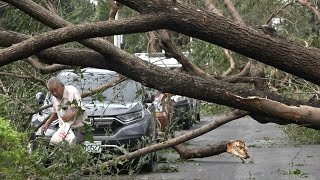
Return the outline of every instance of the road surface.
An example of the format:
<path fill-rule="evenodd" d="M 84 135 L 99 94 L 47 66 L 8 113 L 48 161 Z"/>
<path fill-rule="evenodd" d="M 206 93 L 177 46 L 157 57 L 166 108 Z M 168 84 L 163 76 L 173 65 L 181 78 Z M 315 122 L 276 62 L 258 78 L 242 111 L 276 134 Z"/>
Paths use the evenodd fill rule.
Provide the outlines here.
<path fill-rule="evenodd" d="M 245 141 L 249 151 L 250 159 L 246 160 L 246 163 L 242 163 L 240 159 L 226 153 L 216 156 L 192 160 L 184 162 L 175 161 L 179 156 L 175 154 L 165 154 L 169 159 L 174 160 L 170 163 L 158 163 L 156 169 L 155 173 L 140 174 L 134 179 L 149 180 L 226 180 L 244 180 L 248 179 L 265 180 L 284 180 L 292 179 L 297 180 L 301 179 L 306 180 L 320 180 L 320 145 L 307 145 L 295 146 L 289 143 L 285 135 L 278 124 L 260 124 L 247 116 L 224 125 L 202 136 L 188 142 L 188 145 L 203 146 L 226 140 L 234 140 L 241 139 Z M 201 122 L 194 125 L 193 130 L 214 119 L 214 117 L 202 117 Z M 181 131 L 176 134 L 184 133 L 188 131 Z M 165 173 L 168 168 L 169 172 Z M 120 176 L 120 179 L 125 178 Z"/>

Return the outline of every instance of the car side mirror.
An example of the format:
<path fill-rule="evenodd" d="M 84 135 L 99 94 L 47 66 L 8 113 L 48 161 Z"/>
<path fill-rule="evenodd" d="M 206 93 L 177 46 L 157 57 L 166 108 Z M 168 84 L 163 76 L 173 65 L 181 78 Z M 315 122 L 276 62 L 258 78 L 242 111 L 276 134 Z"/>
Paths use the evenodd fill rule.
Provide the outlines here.
<path fill-rule="evenodd" d="M 38 92 L 36 95 L 36 100 L 38 103 L 39 104 L 44 104 L 45 98 L 45 94 L 41 92 Z"/>

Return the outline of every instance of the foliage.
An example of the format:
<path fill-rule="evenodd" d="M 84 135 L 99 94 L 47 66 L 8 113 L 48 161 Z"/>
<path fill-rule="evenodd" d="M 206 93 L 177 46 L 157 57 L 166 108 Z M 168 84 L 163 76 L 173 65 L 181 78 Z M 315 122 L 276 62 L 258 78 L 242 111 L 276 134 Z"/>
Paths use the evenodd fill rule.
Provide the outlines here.
<path fill-rule="evenodd" d="M 14 165 L 18 162 L 22 155 L 21 152 L 21 147 L 17 146 L 20 142 L 23 136 L 23 134 L 13 130 L 10 125 L 8 120 L 5 120 L 1 118 L 0 121 L 0 134 L 1 144 L 0 149 L 1 147 L 0 156 L 2 161 L 0 162 L 3 163 L 7 162 L 11 163 L 13 163 L 8 166 L 12 166 Z M 2 164 L 0 167 L 4 167 L 4 164 Z"/>
<path fill-rule="evenodd" d="M 196 65 L 210 74 L 219 75 L 223 74 L 221 73 L 227 70 L 229 66 L 229 63 L 224 53 L 222 48 L 200 40 L 196 39 L 194 39 L 188 46 L 190 49 L 192 53 L 193 59 L 194 64 Z M 236 57 L 236 64 L 240 66 L 242 61 L 241 57 L 239 58 Z"/>
<path fill-rule="evenodd" d="M 93 21 L 104 21 L 108 19 L 108 12 L 110 11 L 110 7 L 107 0 L 99 0 L 95 9 L 95 13 L 94 16 Z"/>
<path fill-rule="evenodd" d="M 2 116 L 8 119 L 12 120 L 12 124 L 16 129 L 23 130 L 28 128 L 29 122 L 29 110 L 31 110 L 38 107 L 35 100 L 35 94 L 41 91 L 45 91 L 45 87 L 44 87 L 38 82 L 22 79 L 24 78 L 17 78 L 13 76 L 2 76 L 1 79 L 3 86 L 0 92 L 2 98 L 0 98 L 1 109 L 0 112 Z M 46 76 L 35 72 L 32 73 L 28 71 L 29 66 L 22 62 L 17 62 L 8 66 L 2 67 L 1 66 L 0 71 L 6 72 L 17 75 L 28 76 L 32 75 L 36 76 L 40 78 L 46 78 Z"/>
<path fill-rule="evenodd" d="M 36 156 L 28 156 L 27 153 L 25 143 L 22 142 L 25 140 L 26 134 L 18 132 L 11 127 L 10 122 L 11 121 L 0 118 L 0 160 L 1 158 L 0 165 L 0 179 L 24 179 L 29 172 L 30 168 L 35 164 Z"/>
<path fill-rule="evenodd" d="M 66 20 L 74 24 L 77 24 L 86 22 L 90 22 L 94 18 L 95 6 L 94 4 L 89 1 L 91 0 L 70 0 L 68 1 L 55 1 L 59 4 L 55 5 L 58 7 L 60 15 L 61 16 Z"/>
<path fill-rule="evenodd" d="M 202 102 L 201 107 L 201 114 L 206 115 L 213 115 L 219 113 L 226 112 L 230 110 L 230 108 L 226 106 L 215 104 L 214 103 Z"/>
<path fill-rule="evenodd" d="M 303 127 L 293 124 L 289 125 L 283 126 L 283 129 L 284 131 L 293 143 L 297 144 L 301 144 L 305 145 L 310 144 L 320 144 L 320 131 Z"/>
<path fill-rule="evenodd" d="M 46 31 L 48 28 L 38 21 L 27 15 L 18 9 L 11 6 L 4 6 L 6 7 L 2 8 L 3 12 L 3 17 L 1 22 L 1 26 L 5 29 L 7 30 L 11 30 L 23 33 L 30 34 L 37 34 L 37 33 Z M 35 2 L 39 3 L 42 0 L 36 0 Z"/>
<path fill-rule="evenodd" d="M 26 177 L 57 179 L 77 179 L 84 174 L 82 173 L 81 168 L 89 169 L 99 175 L 103 176 L 108 175 L 112 177 L 122 171 L 128 171 L 131 176 L 135 176 L 136 172 L 140 171 L 141 167 L 148 161 L 149 156 L 145 156 L 137 160 L 126 162 L 115 161 L 118 156 L 119 152 L 111 151 L 107 151 L 99 155 L 91 154 L 85 152 L 82 145 L 76 145 L 70 146 L 64 143 L 59 146 L 53 146 L 49 145 L 47 140 L 43 139 L 33 140 L 32 153 L 28 153 L 28 149 L 26 143 L 26 133 L 21 133 L 13 129 L 10 124 L 10 121 L 0 118 L 0 167 L 0 179 L 26 179 Z M 106 160 L 112 160 L 114 165 L 103 169 L 96 169 L 96 167 Z M 138 143 L 137 146 L 142 145 L 149 140 L 145 139 Z"/>

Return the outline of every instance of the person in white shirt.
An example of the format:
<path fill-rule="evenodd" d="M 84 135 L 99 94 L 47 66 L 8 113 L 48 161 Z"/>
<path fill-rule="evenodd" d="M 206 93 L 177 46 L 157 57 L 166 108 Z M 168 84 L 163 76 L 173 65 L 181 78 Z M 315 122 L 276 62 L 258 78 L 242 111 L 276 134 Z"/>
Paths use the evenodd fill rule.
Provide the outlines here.
<path fill-rule="evenodd" d="M 63 123 L 69 123 L 73 132 L 75 133 L 76 139 L 76 143 L 79 144 L 85 141 L 85 136 L 83 130 L 82 132 L 83 123 L 87 117 L 85 112 L 82 108 L 82 103 L 80 94 L 74 86 L 70 85 L 66 85 L 57 77 L 52 77 L 47 81 L 47 86 L 49 90 L 53 97 L 52 100 L 53 106 L 51 115 L 42 128 L 43 133 L 44 131 L 45 133 L 49 126 L 54 120 L 59 119 L 59 124 L 60 128 Z"/>

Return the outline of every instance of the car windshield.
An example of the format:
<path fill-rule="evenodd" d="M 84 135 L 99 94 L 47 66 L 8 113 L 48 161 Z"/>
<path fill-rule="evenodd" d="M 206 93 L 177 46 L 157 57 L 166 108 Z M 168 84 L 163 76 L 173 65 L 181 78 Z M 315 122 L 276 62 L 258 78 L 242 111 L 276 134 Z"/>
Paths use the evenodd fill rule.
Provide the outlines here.
<path fill-rule="evenodd" d="M 116 102 L 127 101 L 132 102 L 140 97 L 141 93 L 141 84 L 132 80 L 127 79 L 100 93 L 86 97 L 84 100 L 88 100 L 111 101 Z M 67 85 L 72 85 L 76 87 L 81 94 L 87 92 L 96 88 L 99 86 L 107 84 L 112 82 L 118 79 L 119 75 L 115 73 L 83 73 L 79 75 L 72 73 L 68 73 L 70 74 L 59 76 L 59 78 Z"/>

